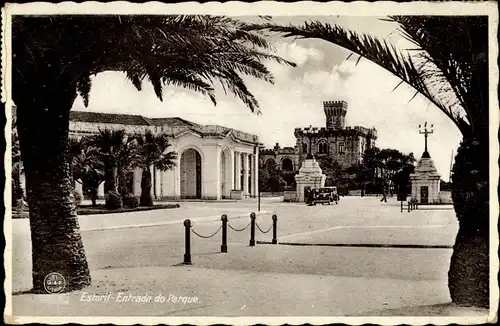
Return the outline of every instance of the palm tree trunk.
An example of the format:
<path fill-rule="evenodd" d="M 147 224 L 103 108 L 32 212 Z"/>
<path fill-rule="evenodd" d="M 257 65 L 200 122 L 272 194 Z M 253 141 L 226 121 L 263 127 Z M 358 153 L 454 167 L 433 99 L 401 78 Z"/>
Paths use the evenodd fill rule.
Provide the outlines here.
<path fill-rule="evenodd" d="M 104 171 L 104 185 L 105 203 L 106 207 L 115 207 L 116 203 L 113 203 L 114 197 L 108 196 L 109 193 L 118 193 L 118 171 L 117 167 L 110 163 L 106 161 Z"/>
<path fill-rule="evenodd" d="M 454 246 L 450 264 L 448 284 L 452 301 L 459 305 L 489 307 L 489 186 L 488 143 L 487 138 L 483 137 L 479 139 L 464 139 L 457 152 L 453 168 L 452 185 L 452 196 L 455 210 L 459 223 L 459 229 Z"/>
<path fill-rule="evenodd" d="M 104 193 L 106 194 L 109 192 L 118 192 L 118 172 L 117 167 L 107 163 L 105 167 L 104 176 L 105 180 L 104 187 Z"/>
<path fill-rule="evenodd" d="M 20 168 L 18 167 L 16 168 L 15 168 L 12 174 L 13 174 L 12 185 L 12 199 L 13 207 L 15 207 L 18 203 L 18 201 L 24 198 L 24 193 L 21 184 L 20 176 L 21 176 Z"/>
<path fill-rule="evenodd" d="M 141 185 L 141 189 L 140 206 L 153 206 L 153 202 L 151 194 L 152 181 L 151 172 L 149 166 L 144 168 L 142 172 Z"/>
<path fill-rule="evenodd" d="M 119 171 L 118 184 L 118 188 L 119 192 L 122 197 L 123 198 L 127 197 L 131 191 L 128 188 L 128 172 Z"/>
<path fill-rule="evenodd" d="M 71 170 L 67 155 L 68 148 L 69 114 L 75 95 L 75 90 L 60 84 L 55 87 L 49 82 L 41 82 L 42 88 L 34 83 L 24 93 L 20 88 L 14 98 L 17 108 L 17 118 L 20 146 L 24 164 L 27 187 L 32 247 L 32 261 L 33 291 L 44 292 L 44 279 L 50 272 L 58 272 L 66 279 L 65 291 L 79 289 L 89 285 L 91 280 L 78 222 L 75 205 L 72 199 L 72 181 Z"/>
<path fill-rule="evenodd" d="M 97 206 L 98 188 L 96 187 L 92 187 L 90 190 L 90 198 L 92 203 L 92 207 L 96 207 Z"/>

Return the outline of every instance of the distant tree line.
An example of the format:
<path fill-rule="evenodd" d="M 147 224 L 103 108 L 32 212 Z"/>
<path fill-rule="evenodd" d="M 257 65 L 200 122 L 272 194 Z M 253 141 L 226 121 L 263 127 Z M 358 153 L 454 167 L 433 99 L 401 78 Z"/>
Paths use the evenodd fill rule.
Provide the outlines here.
<path fill-rule="evenodd" d="M 91 199 L 93 207 L 97 205 L 98 191 L 100 184 L 104 182 L 105 206 L 109 209 L 116 209 L 126 206 L 132 207 L 141 206 L 152 206 L 153 202 L 151 193 L 152 183 L 151 166 L 163 172 L 173 168 L 177 154 L 169 150 L 170 146 L 168 135 L 162 134 L 153 134 L 152 132 L 128 134 L 123 129 L 117 130 L 102 129 L 95 135 L 83 137 L 79 139 L 69 138 L 67 157 L 71 167 L 73 181 L 82 185 L 83 193 Z M 13 127 L 12 138 L 13 168 L 12 173 L 13 207 L 18 206 L 20 200 L 25 198 L 20 179 L 23 171 L 19 150 L 19 143 L 17 132 Z M 131 174 L 136 168 L 140 168 L 142 172 L 141 181 L 141 194 L 139 198 L 134 196 Z M 73 198 L 77 204 L 82 200 L 81 195 L 74 190 Z"/>
<path fill-rule="evenodd" d="M 344 168 L 334 161 L 327 157 L 318 159 L 321 168 L 327 177 L 326 185 L 333 185 L 337 186 L 341 194 L 350 192 L 348 190 L 361 190 L 361 194 L 382 193 L 385 189 L 391 193 L 410 193 L 410 174 L 414 172 L 414 164 L 416 160 L 413 153 L 405 154 L 395 149 L 380 149 L 376 147 L 372 147 L 364 153 L 362 162 Z"/>
<path fill-rule="evenodd" d="M 283 170 L 279 168 L 275 161 L 269 159 L 264 165 L 259 168 L 259 190 L 262 192 L 280 192 L 286 190 L 295 188 L 295 181 L 294 176 L 298 173 L 294 171 L 289 171 Z"/>
<path fill-rule="evenodd" d="M 348 194 L 349 190 L 361 190 L 362 195 L 372 193 L 382 193 L 384 186 L 389 192 L 409 194 L 411 192 L 410 185 L 410 174 L 414 172 L 416 158 L 415 160 L 413 153 L 405 154 L 395 149 L 381 149 L 374 147 L 369 149 L 364 153 L 362 162 L 348 167 L 343 167 L 337 162 L 328 157 L 321 157 L 317 158 L 319 164 L 323 172 L 326 176 L 325 186 L 337 186 L 339 193 L 343 195 Z M 289 189 L 295 189 L 296 186 L 294 177 L 299 172 L 295 171 L 287 171 L 280 169 L 272 159 L 259 169 L 259 183 L 260 191 L 280 192 Z"/>

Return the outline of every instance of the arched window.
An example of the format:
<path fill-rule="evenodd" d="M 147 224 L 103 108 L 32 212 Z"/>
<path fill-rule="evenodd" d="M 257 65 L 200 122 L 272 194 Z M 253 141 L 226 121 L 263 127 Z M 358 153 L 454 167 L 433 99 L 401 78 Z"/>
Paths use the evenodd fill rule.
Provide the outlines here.
<path fill-rule="evenodd" d="M 302 146 L 302 152 L 304 153 L 308 153 L 308 147 L 307 143 L 303 143 Z"/>
<path fill-rule="evenodd" d="M 339 152 L 340 154 L 344 154 L 345 152 L 344 143 L 339 143 Z"/>
<path fill-rule="evenodd" d="M 323 141 L 318 144 L 318 151 L 320 154 L 324 154 L 327 153 L 327 146 L 326 142 Z"/>
<path fill-rule="evenodd" d="M 293 169 L 293 163 L 291 159 L 289 158 L 284 158 L 282 161 L 282 170 L 285 171 L 292 171 Z"/>

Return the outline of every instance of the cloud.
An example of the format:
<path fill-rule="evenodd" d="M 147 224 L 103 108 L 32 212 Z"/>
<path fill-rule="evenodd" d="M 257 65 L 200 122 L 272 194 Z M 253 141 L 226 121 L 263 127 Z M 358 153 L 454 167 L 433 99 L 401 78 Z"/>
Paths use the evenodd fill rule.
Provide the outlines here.
<path fill-rule="evenodd" d="M 319 61 L 323 60 L 324 53 L 315 48 L 302 46 L 294 42 L 282 42 L 277 46 L 277 50 L 276 54 L 290 61 L 295 62 L 299 66 L 303 65 L 309 61 Z"/>

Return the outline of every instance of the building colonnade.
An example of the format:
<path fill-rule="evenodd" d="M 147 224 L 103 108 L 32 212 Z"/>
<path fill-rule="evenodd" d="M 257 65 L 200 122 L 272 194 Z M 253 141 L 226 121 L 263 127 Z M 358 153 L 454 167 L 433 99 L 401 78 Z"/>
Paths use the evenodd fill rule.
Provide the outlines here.
<path fill-rule="evenodd" d="M 178 153 L 175 166 L 172 170 L 160 171 L 151 166 L 152 176 L 152 196 L 156 199 L 182 199 L 186 198 L 211 200 L 226 199 L 231 198 L 231 190 L 237 190 L 242 191 L 243 197 L 256 197 L 258 193 L 258 176 L 259 166 L 258 149 L 250 146 L 239 147 L 230 147 L 219 144 L 206 144 L 197 147 L 193 144 L 187 144 L 181 148 L 172 148 Z M 141 180 L 142 170 L 137 167 L 131 175 L 134 195 L 139 196 L 141 192 Z M 104 188 L 102 183 L 98 190 L 98 197 L 104 197 Z"/>

